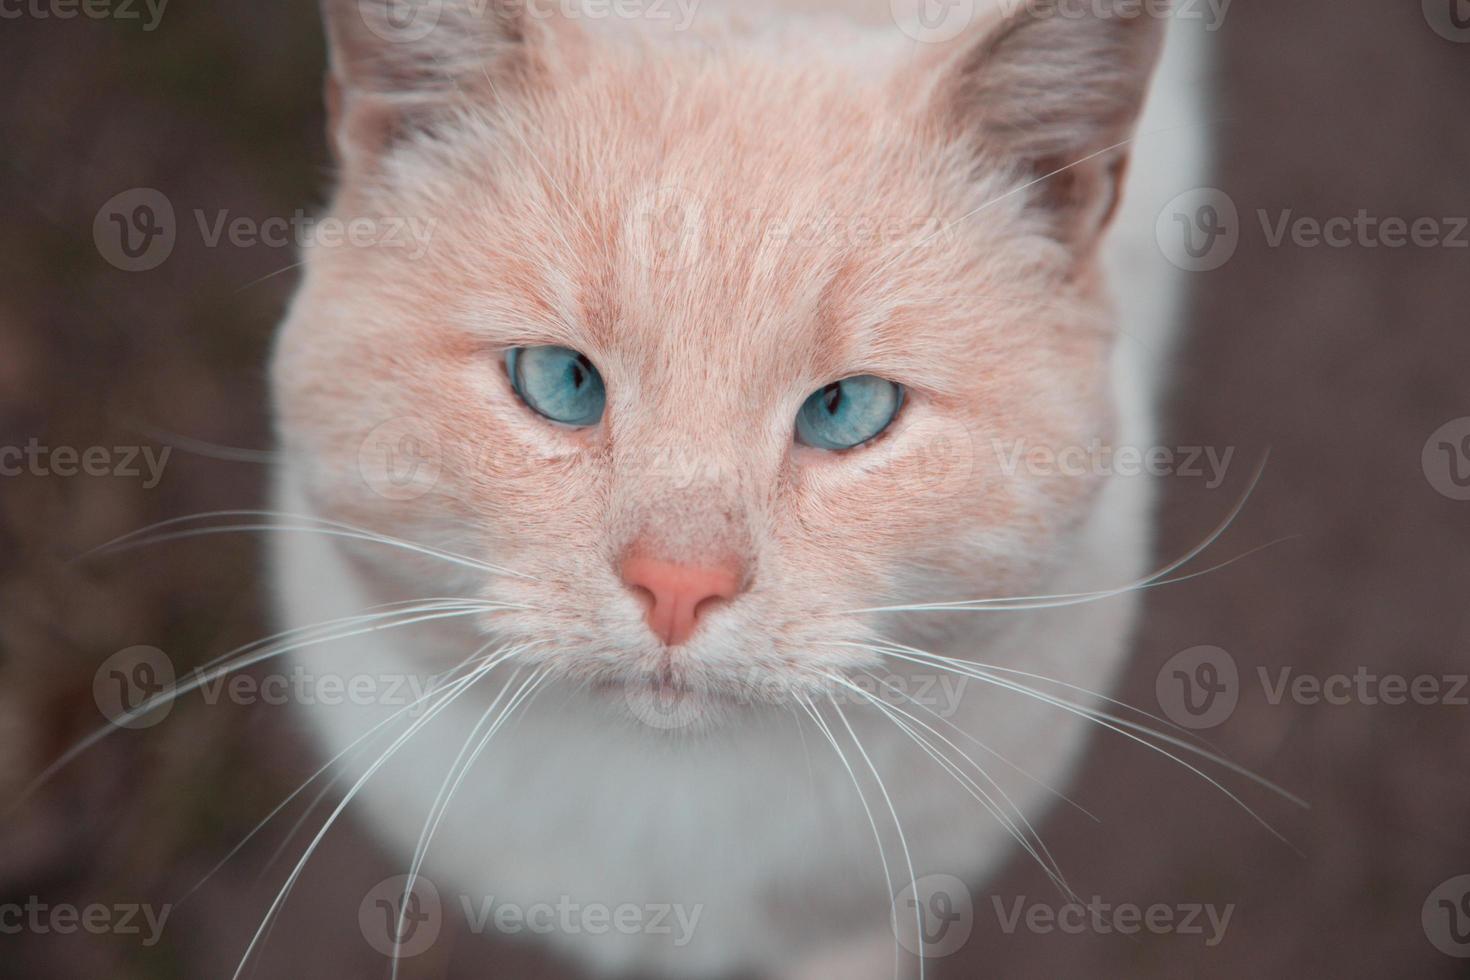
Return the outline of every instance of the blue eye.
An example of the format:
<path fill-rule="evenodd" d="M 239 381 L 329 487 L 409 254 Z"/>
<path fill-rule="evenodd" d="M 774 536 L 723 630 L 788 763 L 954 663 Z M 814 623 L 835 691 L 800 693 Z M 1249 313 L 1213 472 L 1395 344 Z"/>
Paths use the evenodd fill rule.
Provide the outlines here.
<path fill-rule="evenodd" d="M 896 417 L 904 399 L 903 388 L 897 384 L 874 376 L 865 375 L 845 379 L 822 388 L 809 397 L 798 412 L 796 426 L 797 440 L 807 445 L 826 450 L 841 450 L 855 447 L 871 440 L 886 430 Z"/>
<path fill-rule="evenodd" d="M 569 426 L 584 427 L 596 424 L 602 417 L 606 401 L 604 383 L 598 371 L 584 355 L 567 348 L 555 346 L 511 348 L 506 355 L 507 370 L 514 390 L 531 409 L 544 417 Z"/>

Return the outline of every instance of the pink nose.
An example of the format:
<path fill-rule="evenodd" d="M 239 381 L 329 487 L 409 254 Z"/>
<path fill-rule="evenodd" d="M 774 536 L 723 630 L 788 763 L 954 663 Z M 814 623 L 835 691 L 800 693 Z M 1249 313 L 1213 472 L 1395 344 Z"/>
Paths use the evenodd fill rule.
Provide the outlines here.
<path fill-rule="evenodd" d="M 668 646 L 677 646 L 686 642 L 696 629 L 699 617 L 714 601 L 732 598 L 740 591 L 740 576 L 734 568 L 685 566 L 647 557 L 631 557 L 622 562 L 622 578 L 629 587 L 644 596 L 647 604 L 646 617 L 650 629 Z"/>

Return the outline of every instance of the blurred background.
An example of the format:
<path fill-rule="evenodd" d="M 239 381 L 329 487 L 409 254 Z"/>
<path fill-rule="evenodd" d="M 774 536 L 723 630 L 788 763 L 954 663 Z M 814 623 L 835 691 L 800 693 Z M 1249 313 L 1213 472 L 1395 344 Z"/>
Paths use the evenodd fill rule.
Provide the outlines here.
<path fill-rule="evenodd" d="M 1062 806 L 1039 829 L 1079 893 L 1115 903 L 1203 903 L 1233 910 L 1223 940 L 1210 947 L 1197 935 L 1003 930 L 990 898 L 1056 900 L 1043 874 L 1022 859 L 976 893 L 973 934 L 956 955 L 931 963 L 930 977 L 1448 977 L 1470 975 L 1470 854 L 1470 692 L 1456 685 L 1470 669 L 1470 186 L 1470 5 L 1458 0 L 1374 4 L 1295 0 L 1232 4 L 1218 31 L 1220 190 L 1239 212 L 1234 253 L 1198 275 L 1166 413 L 1168 445 L 1232 448 L 1236 456 L 1222 488 L 1184 477 L 1166 479 L 1161 555 L 1183 554 L 1220 520 L 1269 449 L 1270 462 L 1248 507 L 1215 554 L 1227 556 L 1290 538 L 1225 570 L 1150 593 L 1137 653 L 1120 699 L 1175 719 L 1162 678 L 1181 651 L 1216 647 L 1236 671 L 1233 710 L 1200 734 L 1225 755 L 1309 801 L 1304 811 L 1234 775 L 1223 781 L 1289 841 L 1284 844 L 1204 780 L 1123 737 L 1101 735 L 1070 795 L 1097 819 Z M 28 462 L 0 479 L 0 812 L 51 760 L 100 723 L 98 669 L 121 650 L 155 646 L 183 670 L 266 634 L 259 542 L 249 535 L 208 537 L 78 562 L 87 549 L 158 521 L 208 511 L 262 506 L 269 457 L 201 449 L 189 441 L 260 451 L 270 447 L 263 363 L 296 274 L 290 245 L 210 243 L 194 217 L 289 218 L 322 205 L 331 174 L 320 103 L 324 51 L 314 4 L 218 0 L 153 7 L 117 0 L 99 17 L 51 0 L 0 3 L 0 283 L 0 447 L 44 447 L 49 470 Z M 0 977 L 199 978 L 229 976 L 306 838 L 288 836 L 312 794 L 290 807 L 195 891 L 190 890 L 318 765 L 290 708 L 182 699 L 160 724 L 105 739 L 0 822 L 0 906 L 170 906 L 164 929 L 45 929 L 0 927 Z M 347 813 L 313 860 L 250 974 L 255 977 L 383 977 L 386 965 L 357 924 L 363 894 L 397 869 Z M 404 977 L 572 978 L 577 974 L 525 945 L 476 934 L 451 918 L 431 952 L 404 963 Z M 159 190 L 176 212 L 176 242 L 160 264 L 98 244 L 110 201 L 139 187 Z M 1368 677 L 1338 703 L 1272 690 L 1283 669 L 1307 678 Z M 1356 220 L 1345 245 L 1271 231 L 1298 218 Z M 1416 241 L 1363 231 L 1358 215 L 1430 224 Z M 1436 695 L 1386 704 L 1389 678 L 1437 680 Z M 55 447 L 105 451 L 73 477 Z"/>

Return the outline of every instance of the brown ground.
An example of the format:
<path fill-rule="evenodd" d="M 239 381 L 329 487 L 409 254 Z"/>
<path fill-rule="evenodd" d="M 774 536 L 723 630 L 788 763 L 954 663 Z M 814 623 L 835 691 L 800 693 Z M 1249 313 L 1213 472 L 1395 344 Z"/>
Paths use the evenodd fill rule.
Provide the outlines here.
<path fill-rule="evenodd" d="M 1239 461 L 1273 453 L 1263 484 L 1220 552 L 1229 555 L 1290 534 L 1295 539 L 1218 574 L 1155 592 L 1123 700 L 1155 709 L 1155 674 L 1174 653 L 1203 643 L 1230 650 L 1247 681 L 1235 715 L 1207 735 L 1224 753 L 1311 801 L 1304 813 L 1235 777 L 1228 781 L 1299 849 L 1285 846 L 1197 777 L 1119 737 L 1100 739 L 1073 794 L 1100 822 L 1062 808 L 1041 829 L 1080 892 L 1116 902 L 1235 905 L 1224 943 L 1207 949 L 1199 937 L 1002 934 L 988 898 L 1056 900 L 1040 874 L 1020 861 L 978 898 L 976 937 L 931 977 L 1422 977 L 1467 975 L 1466 965 L 1435 950 L 1420 923 L 1421 906 L 1436 884 L 1470 870 L 1470 707 L 1271 705 L 1254 679 L 1257 665 L 1309 673 L 1452 674 L 1470 671 L 1470 504 L 1438 495 L 1421 471 L 1420 448 L 1441 423 L 1470 414 L 1470 249 L 1267 248 L 1255 209 L 1319 216 L 1468 216 L 1470 49 L 1431 32 L 1418 5 L 1293 0 L 1236 4 L 1223 30 L 1226 153 L 1218 183 L 1240 205 L 1246 231 L 1240 252 L 1224 269 L 1197 277 L 1196 316 L 1171 399 L 1169 444 L 1235 447 Z M 316 101 L 321 49 L 311 6 L 218 0 L 169 8 L 155 33 L 131 23 L 19 19 L 0 22 L 3 147 L 0 157 L 0 444 L 130 445 L 144 425 L 238 447 L 267 445 L 261 364 L 292 275 L 257 281 L 294 261 L 285 249 L 204 248 L 191 232 L 161 269 L 129 275 L 102 263 L 91 243 L 92 215 L 114 192 L 140 184 L 163 188 L 183 213 L 198 207 L 263 217 L 317 204 L 326 162 Z M 218 538 L 70 566 L 79 550 L 153 521 L 204 510 L 259 505 L 263 466 L 177 454 L 157 490 L 123 479 L 0 478 L 0 801 L 96 721 L 91 674 L 115 649 L 145 643 L 200 661 L 262 634 L 255 544 Z M 186 703 L 160 727 L 111 739 L 0 828 L 0 904 L 37 895 L 51 902 L 174 901 L 311 768 L 292 718 L 278 709 L 238 710 Z M 177 912 L 156 948 L 118 937 L 0 935 L 0 977 L 226 977 L 285 868 L 255 877 L 291 821 L 288 816 Z M 349 822 L 333 835 L 272 936 L 257 977 L 378 977 L 384 962 L 363 944 L 355 919 L 359 896 L 394 868 Z M 406 977 L 567 977 L 518 947 L 493 949 L 454 926 Z M 1228 494 L 1173 480 L 1163 513 L 1165 554 L 1181 553 L 1218 519 Z M 1238 492 L 1247 469 L 1238 462 L 1227 491 Z"/>

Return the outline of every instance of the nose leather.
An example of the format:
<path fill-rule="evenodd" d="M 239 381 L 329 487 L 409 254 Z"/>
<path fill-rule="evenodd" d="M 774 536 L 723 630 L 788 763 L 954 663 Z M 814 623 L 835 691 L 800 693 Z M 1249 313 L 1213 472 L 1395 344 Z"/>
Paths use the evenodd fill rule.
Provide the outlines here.
<path fill-rule="evenodd" d="M 634 556 L 624 560 L 621 570 L 623 580 L 630 589 L 642 595 L 646 604 L 646 620 L 652 632 L 667 646 L 677 646 L 686 642 L 696 630 L 702 613 L 718 600 L 727 600 L 740 593 L 741 571 L 730 565 L 685 565 L 645 556 Z"/>

